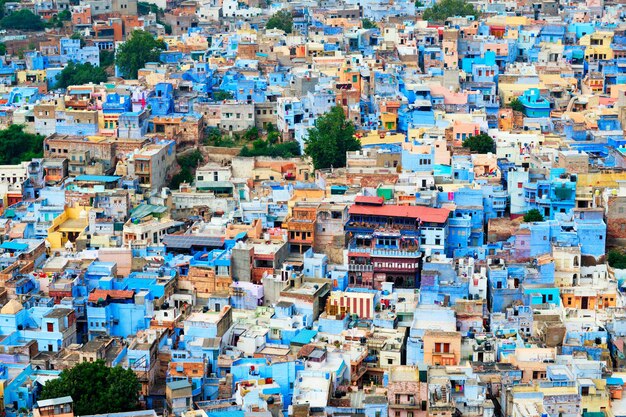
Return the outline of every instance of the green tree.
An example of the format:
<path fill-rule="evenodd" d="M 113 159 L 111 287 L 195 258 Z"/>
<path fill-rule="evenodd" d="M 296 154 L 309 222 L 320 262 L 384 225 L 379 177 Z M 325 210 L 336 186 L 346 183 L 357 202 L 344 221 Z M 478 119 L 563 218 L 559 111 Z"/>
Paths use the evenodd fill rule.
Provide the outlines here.
<path fill-rule="evenodd" d="M 130 36 L 118 49 L 116 56 L 116 64 L 123 74 L 129 78 L 137 78 L 139 70 L 145 67 L 145 63 L 159 61 L 161 51 L 166 49 L 165 43 L 161 40 L 157 40 L 148 32 L 140 30 L 134 30 Z"/>
<path fill-rule="evenodd" d="M 272 29 L 276 28 L 281 30 L 288 34 L 292 32 L 293 22 L 293 18 L 291 12 L 287 10 L 280 10 L 273 15 L 267 22 L 266 29 Z"/>
<path fill-rule="evenodd" d="M 544 217 L 538 209 L 529 209 L 525 214 L 523 218 L 524 222 L 539 222 L 544 221 Z"/>
<path fill-rule="evenodd" d="M 213 99 L 216 101 L 220 101 L 233 99 L 234 97 L 232 93 L 228 91 L 218 90 L 213 93 Z"/>
<path fill-rule="evenodd" d="M 377 27 L 376 22 L 373 21 L 367 18 L 363 18 L 365 19 L 362 19 L 362 28 L 365 29 L 376 29 Z"/>
<path fill-rule="evenodd" d="M 445 21 L 447 18 L 457 16 L 471 16 L 478 17 L 478 13 L 474 6 L 464 0 L 441 0 L 425 10 L 423 14 L 423 19 L 429 21 Z"/>
<path fill-rule="evenodd" d="M 418 8 L 424 7 L 424 4 L 419 0 L 415 0 L 415 7 Z"/>
<path fill-rule="evenodd" d="M 79 39 L 80 41 L 80 46 L 81 48 L 86 46 L 86 42 L 82 34 L 78 32 L 74 32 L 70 37 L 72 39 Z"/>
<path fill-rule="evenodd" d="M 152 13 L 156 15 L 157 15 L 163 12 L 162 11 L 157 5 L 152 3 L 142 2 L 140 1 L 137 8 L 139 16 L 143 16 Z"/>
<path fill-rule="evenodd" d="M 182 154 L 177 157 L 177 161 L 179 165 L 183 168 L 187 168 L 194 169 L 198 167 L 200 163 L 204 161 L 204 158 L 202 154 L 198 149 L 194 149 L 193 151 Z"/>
<path fill-rule="evenodd" d="M 68 10 L 64 10 L 60 12 L 59 12 L 57 16 L 57 18 L 61 21 L 71 21 L 72 15 L 70 11 Z"/>
<path fill-rule="evenodd" d="M 78 415 L 89 415 L 133 411 L 139 408 L 139 396 L 141 385 L 133 371 L 124 369 L 120 367 L 109 367 L 102 361 L 84 362 L 63 371 L 59 378 L 48 381 L 43 388 L 41 399 L 48 399 L 66 396 L 71 396 L 74 402 L 74 412 Z"/>
<path fill-rule="evenodd" d="M 222 135 L 220 130 L 218 128 L 214 127 L 209 127 L 206 131 L 206 137 L 204 142 L 206 145 L 221 146 L 222 139 Z"/>
<path fill-rule="evenodd" d="M 24 131 L 24 126 L 12 124 L 6 129 L 0 130 L 0 164 L 17 164 L 23 161 L 29 161 L 33 158 L 39 158 L 43 156 L 43 146 L 44 136 L 28 133 Z"/>
<path fill-rule="evenodd" d="M 608 261 L 609 265 L 613 268 L 620 269 L 626 269 L 626 254 L 623 253 L 617 250 L 610 250 L 608 254 Z"/>
<path fill-rule="evenodd" d="M 27 31 L 39 31 L 44 29 L 45 25 L 41 18 L 27 9 L 22 9 L 0 19 L 0 27 L 3 29 L 11 29 Z"/>
<path fill-rule="evenodd" d="M 279 140 L 281 136 L 279 131 L 276 129 L 272 123 L 269 123 L 266 127 L 267 135 L 267 139 L 268 143 L 273 145 L 274 144 L 278 143 Z"/>
<path fill-rule="evenodd" d="M 169 187 L 174 190 L 178 189 L 181 183 L 187 183 L 191 184 L 194 180 L 194 173 L 197 168 L 204 159 L 203 155 L 198 149 L 194 149 L 193 151 L 182 154 L 177 157 L 177 162 L 181 169 L 178 173 L 173 176 L 169 183 Z"/>
<path fill-rule="evenodd" d="M 68 10 L 63 10 L 56 15 L 49 19 L 47 23 L 46 24 L 47 27 L 52 28 L 59 28 L 63 27 L 64 23 L 64 22 L 72 20 L 71 19 L 71 12 Z"/>
<path fill-rule="evenodd" d="M 70 61 L 61 72 L 58 76 L 55 88 L 66 88 L 72 85 L 79 85 L 91 83 L 98 84 L 107 81 L 108 77 L 107 73 L 102 67 L 94 66 L 90 63 L 78 64 L 72 61 Z"/>
<path fill-rule="evenodd" d="M 510 101 L 509 106 L 509 107 L 513 109 L 514 111 L 523 112 L 524 108 L 524 107 L 519 98 L 514 98 Z"/>
<path fill-rule="evenodd" d="M 249 141 L 247 142 L 258 140 L 260 136 L 260 132 L 257 128 L 253 126 L 245 131 L 243 135 L 244 140 Z"/>
<path fill-rule="evenodd" d="M 0 43 L 0 55 L 6 55 L 7 51 L 6 45 L 4 43 Z"/>
<path fill-rule="evenodd" d="M 100 67 L 105 68 L 112 66 L 114 63 L 115 58 L 115 54 L 113 51 L 107 50 L 101 50 L 99 53 L 99 59 Z"/>
<path fill-rule="evenodd" d="M 495 151 L 495 142 L 490 136 L 485 133 L 480 133 L 482 134 L 471 136 L 463 141 L 463 147 L 468 148 L 473 152 L 477 153 L 482 154 L 490 153 Z"/>
<path fill-rule="evenodd" d="M 331 110 L 317 119 L 313 128 L 309 130 L 309 134 L 305 144 L 305 154 L 312 158 L 315 169 L 327 168 L 332 167 L 337 168 L 346 166 L 346 152 L 358 150 L 361 148 L 361 142 L 354 136 L 355 128 L 353 124 L 346 119 L 343 109 L 338 106 L 334 106 Z"/>

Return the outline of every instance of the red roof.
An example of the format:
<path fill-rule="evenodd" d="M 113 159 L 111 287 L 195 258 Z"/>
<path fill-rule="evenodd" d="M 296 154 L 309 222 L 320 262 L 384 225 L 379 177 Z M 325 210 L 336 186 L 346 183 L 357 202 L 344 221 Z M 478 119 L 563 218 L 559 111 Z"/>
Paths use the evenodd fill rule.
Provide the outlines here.
<path fill-rule="evenodd" d="M 423 222 L 441 223 L 445 223 L 449 216 L 450 210 L 443 208 L 434 208 L 415 206 L 393 205 L 372 206 L 355 204 L 350 207 L 349 212 L 350 215 L 371 215 L 395 217 L 405 217 L 419 219 Z"/>
<path fill-rule="evenodd" d="M 116 299 L 132 299 L 134 295 L 134 291 L 130 290 L 108 290 L 96 289 L 90 293 L 88 299 L 89 302 L 96 302 L 100 299 L 106 300 L 107 298 Z"/>
<path fill-rule="evenodd" d="M 370 196 L 357 196 L 354 203 L 361 204 L 376 205 L 380 206 L 384 203 L 384 199 L 382 197 Z"/>

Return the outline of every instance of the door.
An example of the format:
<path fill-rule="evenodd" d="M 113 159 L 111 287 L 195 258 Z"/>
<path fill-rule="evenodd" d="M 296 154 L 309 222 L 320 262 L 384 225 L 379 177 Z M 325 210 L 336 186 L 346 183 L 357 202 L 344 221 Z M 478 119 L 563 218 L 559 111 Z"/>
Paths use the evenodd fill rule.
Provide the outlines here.
<path fill-rule="evenodd" d="M 582 297 L 581 304 L 581 309 L 588 309 L 588 297 Z"/>

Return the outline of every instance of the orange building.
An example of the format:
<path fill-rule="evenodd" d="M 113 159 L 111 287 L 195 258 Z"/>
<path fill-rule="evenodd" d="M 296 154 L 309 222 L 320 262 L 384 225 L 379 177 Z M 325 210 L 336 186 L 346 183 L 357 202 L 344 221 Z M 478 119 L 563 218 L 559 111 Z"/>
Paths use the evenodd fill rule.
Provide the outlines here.
<path fill-rule="evenodd" d="M 616 307 L 617 293 L 615 289 L 598 289 L 578 287 L 576 288 L 565 288 L 561 289 L 561 296 L 564 307 L 585 310 L 592 310 Z"/>
<path fill-rule="evenodd" d="M 229 276 L 216 275 L 215 270 L 209 267 L 191 266 L 188 273 L 188 279 L 192 284 L 198 294 L 228 293 L 233 279 Z"/>
<path fill-rule="evenodd" d="M 461 335 L 457 332 L 452 332 L 428 330 L 423 336 L 424 350 L 424 363 L 431 365 L 437 365 L 450 366 L 459 365 L 461 357 Z"/>
<path fill-rule="evenodd" d="M 286 226 L 288 233 L 288 241 L 293 252 L 303 253 L 313 246 L 316 223 L 318 203 L 297 202 L 293 208 L 291 214 L 286 220 Z"/>

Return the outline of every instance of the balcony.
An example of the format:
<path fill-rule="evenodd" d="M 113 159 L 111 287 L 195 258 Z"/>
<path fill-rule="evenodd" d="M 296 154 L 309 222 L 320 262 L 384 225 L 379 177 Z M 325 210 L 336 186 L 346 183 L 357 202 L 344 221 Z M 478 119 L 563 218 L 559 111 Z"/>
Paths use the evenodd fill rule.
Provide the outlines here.
<path fill-rule="evenodd" d="M 366 247 L 349 247 L 348 251 L 352 253 L 360 253 L 369 254 L 370 256 L 391 257 L 414 258 L 419 258 L 422 252 L 417 249 L 413 251 L 396 249 L 392 249 L 376 248 L 374 249 Z"/>
<path fill-rule="evenodd" d="M 418 268 L 418 264 L 416 263 L 415 265 L 411 267 L 401 266 L 377 266 L 375 265 L 374 267 L 377 272 L 401 272 L 414 273 L 416 272 Z"/>
<path fill-rule="evenodd" d="M 416 403 L 414 399 L 411 400 L 407 402 L 395 403 L 391 403 L 390 402 L 389 407 L 393 409 L 413 409 L 417 407 Z M 421 408 L 421 405 L 418 406 Z"/>
<path fill-rule="evenodd" d="M 372 272 L 373 270 L 373 265 L 361 264 L 349 264 L 348 266 L 348 270 L 352 272 Z"/>

